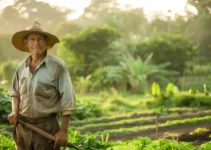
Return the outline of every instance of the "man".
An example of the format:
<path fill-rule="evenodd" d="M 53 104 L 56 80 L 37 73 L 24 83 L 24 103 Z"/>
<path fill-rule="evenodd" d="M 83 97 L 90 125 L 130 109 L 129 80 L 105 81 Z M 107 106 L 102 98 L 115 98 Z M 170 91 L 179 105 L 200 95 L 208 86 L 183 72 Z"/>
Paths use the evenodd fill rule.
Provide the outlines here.
<path fill-rule="evenodd" d="M 13 79 L 11 96 L 12 98 L 12 112 L 8 116 L 8 121 L 16 127 L 13 134 L 17 150 L 44 150 L 59 149 L 60 146 L 66 146 L 68 135 L 68 126 L 70 121 L 71 115 L 75 110 L 75 95 L 67 69 L 64 63 L 60 60 L 52 56 L 48 55 L 47 51 L 51 49 L 56 43 L 59 43 L 59 39 L 54 35 L 44 31 L 38 22 L 34 21 L 25 30 L 15 33 L 12 38 L 12 45 L 19 50 L 30 53 L 30 56 L 22 62 L 18 66 Z M 26 122 L 30 123 L 43 130 L 54 135 L 56 139 L 55 143 L 44 137 L 17 123 L 18 119 L 21 119 Z M 60 111 L 62 115 L 62 122 L 60 128 L 57 119 L 57 115 Z"/>

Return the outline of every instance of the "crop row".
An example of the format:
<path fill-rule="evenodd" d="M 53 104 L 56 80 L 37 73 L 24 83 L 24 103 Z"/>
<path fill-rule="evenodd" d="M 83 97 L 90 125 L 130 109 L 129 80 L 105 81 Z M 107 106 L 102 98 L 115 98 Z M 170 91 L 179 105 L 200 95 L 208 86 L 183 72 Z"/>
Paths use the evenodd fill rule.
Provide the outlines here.
<path fill-rule="evenodd" d="M 118 117 L 114 116 L 116 117 L 102 117 L 97 119 L 95 118 L 87 120 L 77 121 L 73 121 L 71 122 L 71 126 L 77 127 L 78 126 L 80 127 L 85 125 L 92 124 L 105 123 L 118 121 L 130 119 L 144 117 L 151 117 L 155 116 L 155 112 L 154 112 L 150 110 L 151 111 L 139 113 L 134 113 L 127 115 L 119 115 Z M 200 109 L 188 108 L 170 108 L 165 110 L 166 114 L 170 115 L 173 114 L 178 114 L 180 115 L 188 113 L 194 113 L 201 112 L 201 110 Z"/>
<path fill-rule="evenodd" d="M 82 126 L 77 128 L 81 133 L 90 132 L 95 132 L 103 130 L 115 129 L 124 128 L 129 128 L 137 126 L 152 125 L 156 124 L 155 123 L 155 116 L 151 117 L 144 117 L 132 119 L 116 121 L 116 122 L 103 123 L 95 124 L 90 124 Z M 178 120 L 182 120 L 190 118 L 201 117 L 207 116 L 211 115 L 211 111 L 205 111 L 201 112 L 195 113 L 190 113 L 179 115 L 161 116 L 159 119 L 159 123 L 164 123 L 168 121 Z"/>
<path fill-rule="evenodd" d="M 99 136 L 110 134 L 109 139 L 111 140 L 132 139 L 136 138 L 140 136 L 145 136 L 150 137 L 148 136 L 150 133 L 154 133 L 156 128 L 156 125 L 150 124 L 151 125 L 136 126 L 128 128 L 108 129 L 102 129 L 97 132 L 94 133 L 94 135 Z M 164 131 L 169 132 L 174 129 L 177 128 L 181 128 L 189 126 L 194 126 L 194 125 L 198 126 L 202 125 L 209 124 L 211 123 L 211 116 L 206 116 L 202 117 L 199 117 L 189 118 L 177 120 L 168 121 L 164 123 L 160 123 L 159 126 L 159 131 Z M 88 133 L 87 131 L 86 133 Z"/>

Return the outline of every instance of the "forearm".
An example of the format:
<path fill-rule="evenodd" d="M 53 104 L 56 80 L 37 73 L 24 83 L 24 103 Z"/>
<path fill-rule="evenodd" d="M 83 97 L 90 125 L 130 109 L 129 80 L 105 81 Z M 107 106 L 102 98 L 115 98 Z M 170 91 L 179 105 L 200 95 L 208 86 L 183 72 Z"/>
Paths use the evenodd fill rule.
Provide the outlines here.
<path fill-rule="evenodd" d="M 12 112 L 17 113 L 19 113 L 19 111 L 20 99 L 17 97 L 12 97 Z"/>
<path fill-rule="evenodd" d="M 63 115 L 62 118 L 61 130 L 65 131 L 66 133 L 68 131 L 69 123 L 71 119 L 71 115 Z"/>

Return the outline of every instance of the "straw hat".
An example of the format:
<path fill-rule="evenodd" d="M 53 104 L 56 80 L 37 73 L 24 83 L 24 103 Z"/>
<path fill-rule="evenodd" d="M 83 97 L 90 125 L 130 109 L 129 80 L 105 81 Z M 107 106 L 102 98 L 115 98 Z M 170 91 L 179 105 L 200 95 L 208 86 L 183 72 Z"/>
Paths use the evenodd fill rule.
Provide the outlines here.
<path fill-rule="evenodd" d="M 31 23 L 25 30 L 17 32 L 13 35 L 12 39 L 12 43 L 14 46 L 16 48 L 21 51 L 28 52 L 29 52 L 29 49 L 27 48 L 25 42 L 24 44 L 24 39 L 30 34 L 35 32 L 36 33 L 40 33 L 46 36 L 47 37 L 46 50 L 50 50 L 54 45 L 55 44 L 60 42 L 58 38 L 54 35 L 44 31 L 40 24 L 36 21 L 35 21 Z"/>

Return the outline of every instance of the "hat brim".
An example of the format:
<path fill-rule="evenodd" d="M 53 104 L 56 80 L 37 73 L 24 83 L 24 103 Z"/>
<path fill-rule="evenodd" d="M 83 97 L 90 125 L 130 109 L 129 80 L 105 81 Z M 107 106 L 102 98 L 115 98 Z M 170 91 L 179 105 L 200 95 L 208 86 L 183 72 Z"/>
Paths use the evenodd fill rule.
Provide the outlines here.
<path fill-rule="evenodd" d="M 32 33 L 39 33 L 44 35 L 48 37 L 47 38 L 46 50 L 50 50 L 54 45 L 55 44 L 60 42 L 58 38 L 54 35 L 47 32 L 40 31 L 30 30 L 25 30 L 17 32 L 13 35 L 12 39 L 12 43 L 18 50 L 26 52 L 29 52 L 29 50 L 24 41 L 24 40 L 26 37 L 28 35 Z"/>

